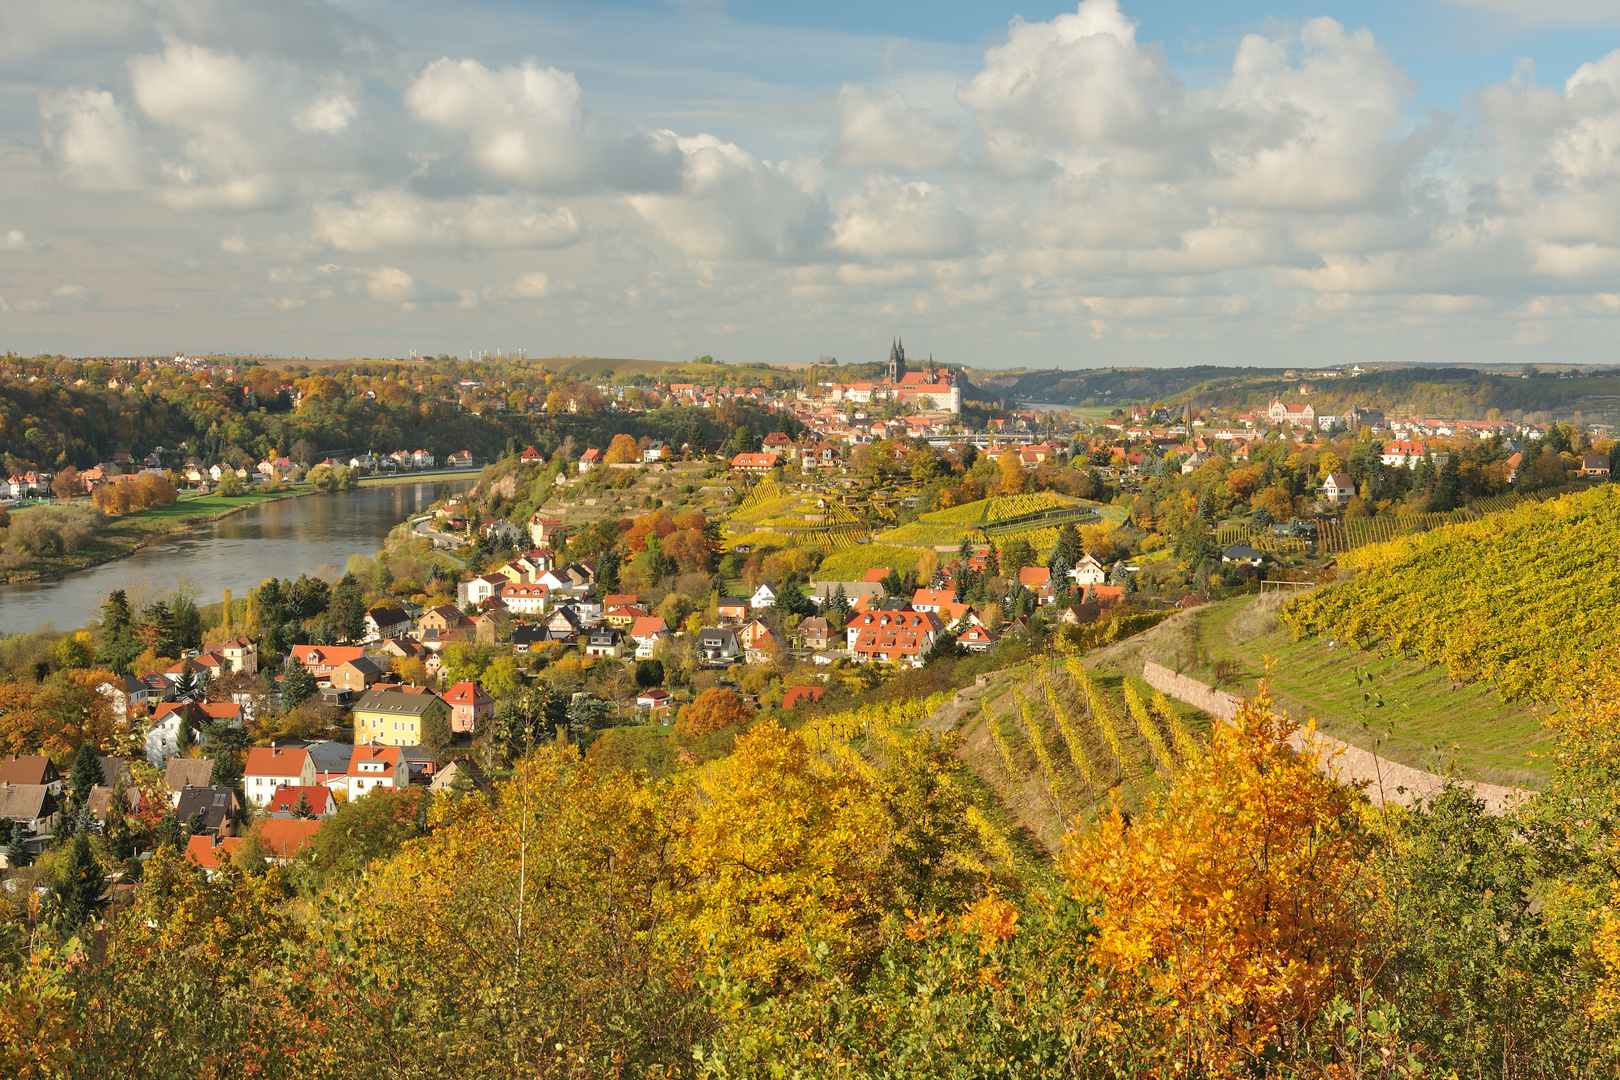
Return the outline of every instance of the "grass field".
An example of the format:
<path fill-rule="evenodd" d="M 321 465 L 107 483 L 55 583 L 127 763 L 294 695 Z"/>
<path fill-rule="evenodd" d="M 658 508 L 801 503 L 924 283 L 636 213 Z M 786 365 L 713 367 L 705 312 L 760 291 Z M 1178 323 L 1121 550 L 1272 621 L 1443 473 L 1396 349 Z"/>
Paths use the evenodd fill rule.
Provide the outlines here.
<path fill-rule="evenodd" d="M 1275 618 L 1281 597 L 1235 599 L 1209 605 L 1143 639 L 1142 648 L 1121 653 L 1138 674 L 1142 659 L 1153 659 L 1206 682 L 1216 682 L 1216 665 L 1224 660 L 1221 688 L 1234 693 L 1251 693 L 1271 656 L 1273 693 L 1278 705 L 1299 722 L 1314 717 L 1324 732 L 1407 765 L 1442 773 L 1452 769 L 1467 779 L 1537 786 L 1547 778 L 1546 765 L 1530 756 L 1548 743 L 1537 712 L 1530 707 L 1503 703 L 1491 685 L 1455 683 L 1442 668 L 1403 658 L 1387 658 L 1315 637 L 1298 642 Z"/>

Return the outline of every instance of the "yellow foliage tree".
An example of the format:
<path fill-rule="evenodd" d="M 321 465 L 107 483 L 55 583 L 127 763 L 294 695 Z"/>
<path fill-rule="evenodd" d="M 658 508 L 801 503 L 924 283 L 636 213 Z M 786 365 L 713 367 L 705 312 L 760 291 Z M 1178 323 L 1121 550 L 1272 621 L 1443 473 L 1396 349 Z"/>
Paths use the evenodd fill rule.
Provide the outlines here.
<path fill-rule="evenodd" d="M 1296 754 L 1287 742 L 1294 725 L 1274 711 L 1264 684 L 1259 698 L 1243 703 L 1235 729 L 1218 724 L 1210 754 L 1191 762 L 1170 787 L 1128 825 L 1118 809 L 1090 833 L 1070 839 L 1065 871 L 1076 898 L 1096 905 L 1089 958 L 1105 975 L 1095 992 L 1093 1030 L 1097 1046 L 1127 1045 L 1145 1076 L 1225 1076 L 1256 1065 L 1264 1054 L 1292 1047 L 1342 987 L 1367 939 L 1366 924 L 1377 894 L 1366 860 L 1373 842 L 1356 810 L 1360 796 L 1320 773 L 1315 753 Z"/>
<path fill-rule="evenodd" d="M 738 741 L 734 755 L 699 781 L 699 800 L 679 834 L 678 857 L 692 877 L 691 885 L 669 897 L 677 916 L 669 925 L 680 929 L 712 968 L 725 963 L 733 976 L 769 987 L 790 987 L 814 970 L 813 947 L 824 945 L 834 966 L 848 971 L 870 958 L 879 946 L 877 930 L 884 911 L 888 826 L 879 801 L 848 759 L 838 754 L 830 763 L 817 759 L 800 736 L 767 719 Z"/>
<path fill-rule="evenodd" d="M 1002 454 L 999 460 L 1000 470 L 999 493 L 1004 496 L 1013 496 L 1021 494 L 1026 490 L 1027 478 L 1023 470 L 1019 451 L 1010 448 Z"/>
<path fill-rule="evenodd" d="M 639 460 L 640 452 L 636 439 L 628 434 L 622 433 L 613 436 L 603 460 L 609 464 L 617 464 L 632 463 Z"/>

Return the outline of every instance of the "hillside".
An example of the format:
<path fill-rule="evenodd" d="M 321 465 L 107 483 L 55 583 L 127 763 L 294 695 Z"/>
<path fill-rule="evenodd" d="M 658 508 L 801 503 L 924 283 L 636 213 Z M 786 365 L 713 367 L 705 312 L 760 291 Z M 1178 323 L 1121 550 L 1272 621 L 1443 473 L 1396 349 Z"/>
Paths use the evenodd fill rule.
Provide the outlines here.
<path fill-rule="evenodd" d="M 1293 602 L 1281 615 L 1297 636 L 1352 641 L 1381 655 L 1409 657 L 1442 667 L 1458 682 L 1490 681 L 1507 701 L 1547 701 L 1607 664 L 1614 651 L 1613 627 L 1620 616 L 1620 572 L 1613 555 L 1620 542 L 1620 489 L 1605 485 L 1584 492 L 1517 508 L 1479 520 L 1363 548 L 1343 557 L 1342 566 L 1354 574 L 1349 580 Z"/>

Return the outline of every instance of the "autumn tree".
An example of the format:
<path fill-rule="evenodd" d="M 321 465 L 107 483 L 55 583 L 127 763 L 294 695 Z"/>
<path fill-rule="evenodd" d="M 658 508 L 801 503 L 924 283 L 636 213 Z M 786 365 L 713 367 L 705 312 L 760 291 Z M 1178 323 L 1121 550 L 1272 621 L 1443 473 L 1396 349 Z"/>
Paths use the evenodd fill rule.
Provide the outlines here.
<path fill-rule="evenodd" d="M 1317 749 L 1296 753 L 1288 741 L 1296 727 L 1275 710 L 1263 683 L 1259 697 L 1244 702 L 1233 727 L 1217 723 L 1208 755 L 1190 763 L 1167 790 L 1128 822 L 1117 807 L 1091 831 L 1072 838 L 1064 869 L 1076 901 L 1096 905 L 1089 959 L 1101 976 L 1095 990 L 1089 1043 L 1098 1067 L 1131 1056 L 1135 1067 L 1156 1075 L 1228 1075 L 1252 1062 L 1296 1048 L 1362 961 L 1377 889 L 1367 860 L 1374 843 L 1358 810 L 1363 796 L 1321 771 Z"/>
<path fill-rule="evenodd" d="M 84 483 L 78 469 L 70 465 L 65 467 L 56 475 L 51 484 L 52 493 L 58 498 L 65 499 L 84 494 Z"/>
<path fill-rule="evenodd" d="M 1027 489 L 1028 479 L 1023 469 L 1020 452 L 1015 449 L 1009 449 L 1002 454 L 999 460 L 1000 476 L 998 487 L 999 495 L 1012 496 L 1021 494 Z"/>
<path fill-rule="evenodd" d="M 614 436 L 604 456 L 604 461 L 609 464 L 616 464 L 633 463 L 639 460 L 639 451 L 635 437 L 626 433 L 621 433 Z"/>
<path fill-rule="evenodd" d="M 684 741 L 689 741 L 729 727 L 744 725 L 752 719 L 753 713 L 736 693 L 723 687 L 715 687 L 700 693 L 693 702 L 682 709 L 676 727 L 676 736 Z"/>

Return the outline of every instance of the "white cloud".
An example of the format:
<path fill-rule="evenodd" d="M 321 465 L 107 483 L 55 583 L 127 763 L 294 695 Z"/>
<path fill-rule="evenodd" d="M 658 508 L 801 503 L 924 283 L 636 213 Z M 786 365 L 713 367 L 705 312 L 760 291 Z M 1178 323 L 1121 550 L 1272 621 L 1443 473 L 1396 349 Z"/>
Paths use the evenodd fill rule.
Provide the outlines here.
<path fill-rule="evenodd" d="M 27 251 L 33 249 L 24 232 L 17 229 L 11 229 L 0 235 L 0 250 L 21 251 Z"/>
<path fill-rule="evenodd" d="M 319 98 L 298 114 L 294 122 L 301 131 L 329 134 L 335 134 L 348 128 L 358 116 L 358 110 L 354 102 L 343 93 L 330 93 Z"/>
<path fill-rule="evenodd" d="M 537 299 L 549 297 L 559 290 L 547 273 L 537 271 L 524 274 L 515 280 L 499 286 L 487 287 L 482 291 L 483 298 L 487 300 L 504 300 Z"/>
<path fill-rule="evenodd" d="M 154 166 L 131 119 L 109 91 L 83 88 L 41 98 L 41 118 L 45 145 L 61 174 L 82 189 L 96 191 L 141 189 L 152 177 Z"/>
<path fill-rule="evenodd" d="M 909 172 L 943 169 L 956 163 L 963 139 L 960 131 L 948 121 L 911 106 L 897 89 L 871 89 L 846 84 L 840 91 L 837 103 L 839 129 L 834 164 L 886 168 Z"/>
<path fill-rule="evenodd" d="M 970 221 L 953 203 L 945 190 L 925 182 L 904 183 L 889 176 L 870 177 L 863 191 L 838 202 L 832 229 L 834 246 L 849 253 L 877 257 L 944 257 L 963 254 L 971 242 L 972 229 Z"/>
<path fill-rule="evenodd" d="M 51 0 L 44 2 L 29 0 L 0 0 L 0 58 L 13 59 L 34 56 L 64 47 L 82 48 L 87 45 L 117 42 L 131 37 L 147 19 L 141 6 L 126 0 Z"/>
<path fill-rule="evenodd" d="M 686 161 L 680 191 L 669 195 L 635 195 L 627 201 L 670 242 L 686 253 L 708 259 L 793 261 L 816 256 L 824 240 L 826 225 L 825 180 L 818 162 L 811 160 L 776 164 L 759 161 L 738 146 L 707 134 L 677 141 Z"/>
<path fill-rule="evenodd" d="M 578 81 L 571 73 L 529 62 L 492 70 L 475 60 L 442 58 L 428 65 L 405 92 L 404 102 L 418 120 L 437 130 L 464 138 L 471 163 L 486 177 L 506 184 L 547 189 L 605 186 L 622 190 L 653 190 L 674 186 L 680 161 L 671 133 L 617 135 L 583 109 Z"/>
<path fill-rule="evenodd" d="M 380 302 L 399 305 L 402 310 L 413 311 L 426 304 L 457 298 L 455 295 L 441 288 L 417 280 L 403 270 L 388 266 L 382 266 L 371 270 L 364 283 L 364 292 L 371 298 Z"/>
<path fill-rule="evenodd" d="M 577 242 L 584 234 L 583 225 L 568 207 L 544 208 L 531 195 L 479 196 L 434 201 L 397 188 L 372 192 L 349 202 L 323 202 L 315 207 L 313 233 L 318 240 L 340 250 L 363 253 L 387 248 L 458 249 L 540 249 L 562 247 Z"/>

